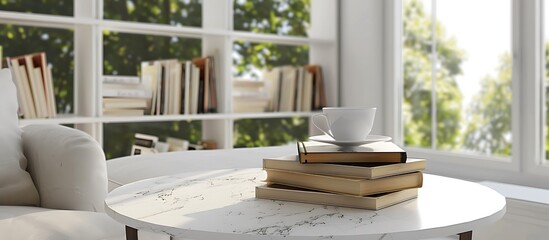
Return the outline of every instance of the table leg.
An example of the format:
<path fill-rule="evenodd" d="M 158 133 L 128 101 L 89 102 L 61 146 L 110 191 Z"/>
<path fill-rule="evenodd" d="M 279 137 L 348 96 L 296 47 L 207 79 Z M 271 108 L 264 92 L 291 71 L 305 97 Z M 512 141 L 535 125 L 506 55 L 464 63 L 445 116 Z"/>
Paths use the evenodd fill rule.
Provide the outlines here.
<path fill-rule="evenodd" d="M 465 232 L 458 234 L 459 236 L 459 240 L 472 240 L 472 231 L 467 231 L 469 232 Z"/>
<path fill-rule="evenodd" d="M 138 240 L 138 233 L 137 229 L 127 226 L 125 227 L 126 239 L 127 240 Z"/>

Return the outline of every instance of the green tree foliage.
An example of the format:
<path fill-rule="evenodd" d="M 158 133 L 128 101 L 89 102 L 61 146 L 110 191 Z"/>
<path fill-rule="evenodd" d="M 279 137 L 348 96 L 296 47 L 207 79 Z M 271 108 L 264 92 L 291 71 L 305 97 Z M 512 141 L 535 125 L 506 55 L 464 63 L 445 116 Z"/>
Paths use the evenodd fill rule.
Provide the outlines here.
<path fill-rule="evenodd" d="M 233 5 L 234 7 L 234 30 L 262 33 L 268 33 L 281 35 L 302 36 L 307 36 L 307 30 L 310 24 L 310 0 L 235 0 Z"/>
<path fill-rule="evenodd" d="M 104 6 L 104 18 L 116 20 L 141 22 L 150 23 L 167 24 L 177 26 L 183 26 L 202 27 L 202 4 L 200 0 L 161 0 L 153 1 L 131 0 L 107 0 L 103 2 Z"/>
<path fill-rule="evenodd" d="M 306 36 L 310 21 L 310 0 L 264 0 L 260 1 L 244 0 L 234 0 L 234 30 L 283 35 L 300 36 Z M 257 72 L 263 69 L 269 69 L 276 66 L 289 65 L 299 66 L 309 63 L 309 45 L 291 46 L 265 42 L 255 43 L 244 41 L 235 41 L 233 47 L 233 74 L 238 77 L 245 76 L 259 77 Z M 244 119 L 235 121 L 234 130 L 234 147 L 251 147 L 281 145 L 293 141 L 306 139 L 308 135 L 308 118 L 299 118 L 295 117 L 282 119 Z"/>
<path fill-rule="evenodd" d="M 431 27 L 431 18 L 425 11 L 422 2 L 417 0 L 405 0 L 404 5 L 403 37 L 404 43 L 403 49 L 404 89 L 403 115 L 405 136 L 404 140 L 406 145 L 411 146 L 430 147 L 432 142 L 431 136 L 432 132 L 432 121 L 431 117 L 433 109 L 431 107 L 432 70 L 431 57 L 432 46 Z M 461 74 L 461 64 L 465 57 L 463 50 L 459 49 L 455 39 L 447 37 L 443 26 L 437 22 L 435 29 L 435 35 L 437 51 L 436 91 L 436 143 L 438 149 L 452 149 L 460 144 L 459 140 L 461 113 L 461 102 L 462 96 L 455 79 L 457 75 Z"/>
<path fill-rule="evenodd" d="M 8 11 L 23 12 L 34 13 L 47 14 L 69 16 L 73 16 L 74 9 L 74 5 L 73 0 L 0 0 L 0 10 Z"/>
<path fill-rule="evenodd" d="M 512 62 L 509 52 L 500 57 L 500 65 L 496 71 L 496 76 L 492 76 L 488 75 L 481 80 L 481 91 L 475 95 L 468 110 L 468 124 L 464 136 L 464 144 L 466 149 L 472 150 L 489 154 L 507 156 L 511 155 L 511 115 L 512 93 L 511 85 L 512 73 Z"/>
<path fill-rule="evenodd" d="M 247 147 L 269 146 L 286 144 L 290 142 L 298 140 L 303 141 L 308 137 L 308 118 L 304 118 L 294 117 L 295 118 L 272 119 L 243 119 L 235 121 L 234 126 L 234 147 L 238 148 Z"/>

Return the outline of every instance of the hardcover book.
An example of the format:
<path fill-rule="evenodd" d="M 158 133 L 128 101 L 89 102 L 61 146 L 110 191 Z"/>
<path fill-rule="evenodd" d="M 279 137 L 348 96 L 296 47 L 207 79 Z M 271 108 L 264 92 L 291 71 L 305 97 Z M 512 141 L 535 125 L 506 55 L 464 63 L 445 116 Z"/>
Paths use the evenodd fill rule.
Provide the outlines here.
<path fill-rule="evenodd" d="M 341 194 L 337 194 L 322 192 L 300 188 L 293 187 L 276 184 L 269 184 L 271 185 L 257 186 L 255 192 L 256 198 L 307 203 L 356 208 L 372 210 L 377 210 L 403 202 L 417 197 L 419 189 L 415 188 L 392 192 L 367 196 L 357 196 Z"/>
<path fill-rule="evenodd" d="M 334 164 L 330 163 L 324 164 L 301 164 L 298 160 L 298 156 L 295 155 L 276 158 L 267 158 L 263 159 L 263 169 L 269 169 L 282 170 L 306 173 L 315 174 L 356 178 L 374 179 L 378 178 L 425 170 L 426 163 L 425 159 L 414 159 L 408 158 L 405 163 L 384 163 L 380 164 L 374 163 L 340 163 Z"/>
<path fill-rule="evenodd" d="M 270 169 L 265 169 L 267 176 L 266 182 L 275 183 L 284 185 L 297 187 L 321 191 L 359 196 L 363 196 L 412 188 L 418 188 L 422 186 L 423 180 L 422 172 L 416 172 L 387 177 L 374 179 L 347 178 L 330 176 L 304 173 Z"/>
<path fill-rule="evenodd" d="M 407 155 L 405 151 L 395 144 L 391 142 L 377 142 L 356 146 L 340 146 L 331 144 L 312 141 L 307 141 L 303 142 L 297 142 L 299 161 L 302 163 L 355 163 L 359 162 L 380 163 L 404 163 L 407 159 Z"/>

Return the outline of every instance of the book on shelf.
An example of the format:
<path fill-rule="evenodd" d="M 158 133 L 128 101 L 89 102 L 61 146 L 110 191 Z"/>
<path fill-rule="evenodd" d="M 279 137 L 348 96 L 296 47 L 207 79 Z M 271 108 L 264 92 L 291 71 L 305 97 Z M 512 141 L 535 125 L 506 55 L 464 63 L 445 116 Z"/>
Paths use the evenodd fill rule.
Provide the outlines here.
<path fill-rule="evenodd" d="M 47 64 L 46 55 L 44 52 L 39 52 L 13 57 L 7 57 L 6 62 L 12 73 L 18 92 L 18 99 L 20 107 L 20 111 L 24 118 L 52 118 L 56 116 L 56 107 L 51 69 Z"/>
<path fill-rule="evenodd" d="M 154 148 L 156 144 L 159 140 L 157 136 L 150 135 L 146 134 L 139 133 L 135 133 L 134 136 L 134 145 L 141 146 L 141 147 Z"/>
<path fill-rule="evenodd" d="M 233 97 L 233 112 L 237 113 L 252 112 L 265 112 L 268 107 L 269 103 L 269 98 L 267 97 L 253 96 L 255 97 Z"/>
<path fill-rule="evenodd" d="M 312 74 L 313 85 L 312 110 L 321 110 L 323 106 L 324 107 L 327 106 L 327 102 L 325 92 L 323 72 L 321 67 L 322 66 L 313 64 L 308 64 L 310 65 L 305 65 L 305 70 L 311 74 Z"/>
<path fill-rule="evenodd" d="M 263 71 L 262 81 L 263 81 L 271 99 L 268 107 L 268 111 L 278 112 L 305 111 L 319 110 L 326 106 L 326 97 L 322 69 L 320 65 L 312 64 L 301 66 L 281 66 L 272 68 L 272 69 Z"/>
<path fill-rule="evenodd" d="M 174 59 L 146 61 L 141 63 L 141 71 L 142 80 L 148 79 L 152 88 L 152 93 L 149 114 L 154 115 L 193 114 L 202 113 L 209 113 L 217 111 L 217 98 L 215 72 L 215 64 L 213 56 L 205 56 L 207 57 L 194 58 L 188 61 L 181 61 Z"/>
<path fill-rule="evenodd" d="M 378 142 L 355 146 L 340 146 L 327 143 L 323 143 L 312 141 L 305 141 L 303 142 L 297 142 L 298 155 L 300 163 L 348 163 L 359 162 L 382 163 L 404 163 L 407 159 L 407 155 L 405 151 L 395 144 L 391 142 Z"/>
<path fill-rule="evenodd" d="M 25 118 L 36 118 L 36 112 L 33 100 L 31 93 L 30 86 L 25 71 L 26 71 L 24 66 L 20 66 L 17 60 L 13 59 L 13 61 L 8 60 L 6 61 L 9 68 L 11 69 L 13 78 L 17 89 L 17 93 L 19 105 L 19 110 L 21 115 Z"/>
<path fill-rule="evenodd" d="M 217 87 L 215 69 L 217 69 L 215 66 L 216 63 L 213 56 L 208 56 L 209 62 L 209 67 L 207 70 L 209 73 L 209 86 L 208 93 L 209 99 L 206 112 L 210 113 L 214 113 L 217 112 L 218 105 L 217 100 Z"/>
<path fill-rule="evenodd" d="M 417 197 L 418 193 L 418 189 L 414 188 L 391 192 L 365 196 L 358 196 L 342 194 L 338 194 L 323 192 L 307 189 L 275 184 L 269 184 L 261 186 L 256 186 L 255 193 L 256 198 L 265 199 L 289 201 L 296 202 L 337 206 L 373 210 L 377 210 L 403 202 Z"/>
<path fill-rule="evenodd" d="M 103 111 L 103 115 L 106 116 L 141 116 L 145 115 L 145 109 L 139 109 L 121 108 L 104 108 Z"/>
<path fill-rule="evenodd" d="M 341 163 L 333 164 L 329 163 L 321 164 L 303 164 L 298 161 L 298 155 L 293 155 L 275 158 L 263 158 L 263 169 L 269 169 L 291 171 L 304 173 L 355 178 L 374 179 L 391 176 L 420 171 L 424 171 L 427 162 L 423 159 L 413 159 L 409 158 L 405 163 L 382 164 L 376 163 Z"/>
<path fill-rule="evenodd" d="M 270 169 L 265 169 L 267 176 L 266 182 L 268 182 L 297 187 L 327 192 L 359 196 L 363 196 L 412 188 L 420 188 L 423 183 L 423 177 L 422 172 L 415 172 L 374 179 L 352 178 L 341 177 L 313 174 L 289 171 Z"/>
<path fill-rule="evenodd" d="M 139 84 L 141 83 L 141 79 L 139 77 L 135 76 L 131 76 L 111 75 L 105 75 L 104 77 L 103 75 L 102 82 L 105 83 L 112 83 L 131 84 Z"/>
<path fill-rule="evenodd" d="M 289 112 L 294 111 L 295 101 L 297 78 L 298 69 L 292 66 L 284 66 L 281 70 L 281 76 L 282 74 L 280 85 L 280 93 L 279 112 Z"/>
<path fill-rule="evenodd" d="M 305 112 L 309 112 L 313 109 L 312 105 L 313 101 L 313 74 L 308 71 L 305 70 L 303 74 L 303 90 L 302 99 L 301 104 L 302 102 L 301 110 Z"/>
<path fill-rule="evenodd" d="M 160 78 L 160 63 L 155 61 L 146 61 L 141 63 L 141 79 L 143 84 L 146 89 L 150 89 L 151 98 L 150 100 L 149 109 L 146 110 L 149 115 L 155 115 L 157 94 L 156 87 L 157 89 L 157 83 Z"/>
<path fill-rule="evenodd" d="M 105 96 L 102 100 L 102 104 L 104 109 L 133 109 L 137 108 L 144 109 L 148 108 L 148 99 L 138 98 L 105 98 Z"/>
<path fill-rule="evenodd" d="M 233 79 L 233 112 L 237 113 L 248 112 L 264 112 L 268 110 L 271 99 L 268 93 L 263 80 L 243 79 Z"/>
<path fill-rule="evenodd" d="M 263 81 L 267 90 L 267 91 L 270 95 L 271 100 L 270 101 L 268 109 L 270 111 L 276 112 L 279 111 L 280 88 L 280 76 L 281 78 L 280 69 L 278 68 L 274 68 L 269 70 L 265 70 L 263 73 Z"/>
<path fill-rule="evenodd" d="M 117 98 L 142 98 L 147 99 L 151 98 L 151 93 L 147 92 L 147 90 L 145 89 L 131 88 L 113 88 L 110 86 L 106 86 L 106 84 L 104 84 L 102 90 L 102 96 L 104 97 Z"/>

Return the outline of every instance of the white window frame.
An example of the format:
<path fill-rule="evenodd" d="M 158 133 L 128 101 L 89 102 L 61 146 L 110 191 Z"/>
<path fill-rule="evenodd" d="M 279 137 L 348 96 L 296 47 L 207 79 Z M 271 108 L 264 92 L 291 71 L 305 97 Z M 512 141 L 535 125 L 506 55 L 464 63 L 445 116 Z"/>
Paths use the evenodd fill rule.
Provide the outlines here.
<path fill-rule="evenodd" d="M 409 155 L 428 159 L 427 171 L 457 177 L 474 180 L 487 180 L 500 181 L 549 188 L 549 167 L 542 163 L 544 148 L 543 123 L 542 100 L 544 55 L 542 27 L 542 0 L 523 1 L 517 0 L 512 0 L 512 13 L 511 26 L 513 70 L 512 91 L 513 100 L 512 107 L 512 156 L 507 158 L 460 153 L 412 147 L 405 147 Z M 385 101 L 389 109 L 384 116 L 386 120 L 385 131 L 393 137 L 397 143 L 403 145 L 402 102 L 402 0 L 391 0 L 386 2 L 385 7 L 386 20 L 384 26 L 386 30 L 384 37 L 388 43 L 385 47 L 385 72 L 388 82 L 385 86 Z"/>

